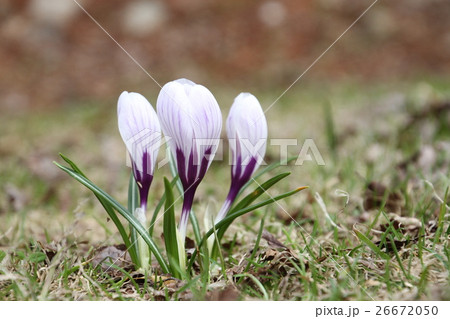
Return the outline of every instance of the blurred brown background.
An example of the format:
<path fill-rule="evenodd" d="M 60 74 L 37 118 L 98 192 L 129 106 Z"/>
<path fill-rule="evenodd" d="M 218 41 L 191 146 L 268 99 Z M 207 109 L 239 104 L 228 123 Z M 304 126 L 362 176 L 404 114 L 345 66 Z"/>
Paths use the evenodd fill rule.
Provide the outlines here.
<path fill-rule="evenodd" d="M 278 0 L 261 1 L 251 0 L 228 1 L 186 0 L 151 1 L 141 0 L 78 0 L 80 4 L 161 84 L 178 77 L 186 77 L 206 85 L 253 87 L 265 89 L 284 88 L 288 86 L 371 4 L 372 0 L 353 1 L 337 0 L 300 1 Z M 18 111 L 32 108 L 65 106 L 82 101 L 98 101 L 115 99 L 122 90 L 152 91 L 157 92 L 159 88 L 81 9 L 73 0 L 1 0 L 0 5 L 0 109 Z M 337 81 L 349 78 L 367 81 L 374 81 L 418 77 L 426 75 L 444 76 L 450 73 L 450 0 L 380 0 L 307 74 L 308 81 Z"/>

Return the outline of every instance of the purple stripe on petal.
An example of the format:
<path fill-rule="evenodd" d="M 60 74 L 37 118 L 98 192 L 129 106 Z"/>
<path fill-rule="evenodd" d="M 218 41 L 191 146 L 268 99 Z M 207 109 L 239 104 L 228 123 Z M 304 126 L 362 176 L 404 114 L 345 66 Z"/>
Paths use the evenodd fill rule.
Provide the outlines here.
<path fill-rule="evenodd" d="M 236 161 L 237 162 L 232 165 L 231 175 L 232 179 L 232 184 L 233 182 L 233 181 L 238 180 L 241 174 L 242 165 L 241 155 L 238 155 Z"/>
<path fill-rule="evenodd" d="M 208 168 L 209 162 L 208 158 L 211 156 L 212 152 L 212 147 L 210 147 L 205 150 L 205 153 L 202 159 L 200 169 L 199 175 L 199 179 L 203 179 L 203 178 L 205 175 Z"/>
<path fill-rule="evenodd" d="M 145 210 L 147 203 L 148 195 L 151 184 L 153 179 L 153 175 L 149 174 L 152 166 L 150 154 L 145 150 L 142 157 L 142 164 L 143 170 L 141 171 L 138 169 L 136 164 L 133 160 L 132 162 L 133 174 L 138 185 L 140 198 L 140 206 Z"/>
<path fill-rule="evenodd" d="M 257 163 L 257 159 L 256 157 L 252 157 L 249 162 L 246 166 L 244 171 L 241 177 L 242 184 L 241 187 L 249 180 L 254 171 L 255 167 Z"/>
<path fill-rule="evenodd" d="M 233 175 L 232 178 L 229 195 L 233 195 L 235 196 L 229 199 L 233 201 L 235 197 L 239 191 L 250 178 L 256 165 L 257 161 L 255 157 L 252 157 L 249 162 L 245 167 L 245 171 L 241 174 L 241 169 L 244 168 L 240 165 L 239 164 L 236 168 L 236 174 Z"/>
<path fill-rule="evenodd" d="M 186 168 L 185 161 L 185 157 L 183 152 L 179 149 L 176 150 L 177 163 L 177 167 L 180 179 L 185 190 L 194 188 L 196 189 L 205 175 L 207 171 L 209 163 L 208 156 L 212 155 L 212 149 L 211 147 L 206 150 L 204 155 L 201 161 L 199 166 L 194 161 L 192 153 L 189 156 L 188 165 Z"/>
<path fill-rule="evenodd" d="M 205 153 L 201 161 L 200 167 L 194 163 L 193 156 L 191 152 L 189 159 L 187 173 L 186 177 L 185 160 L 184 155 L 181 150 L 177 149 L 177 160 L 178 170 L 183 187 L 184 191 L 184 197 L 182 211 L 179 226 L 181 236 L 184 238 L 186 231 L 187 224 L 190 212 L 192 208 L 194 198 L 196 190 L 207 171 L 209 162 L 208 157 L 212 152 L 212 148 L 208 148 Z"/>
<path fill-rule="evenodd" d="M 187 188 L 188 183 L 186 174 L 185 159 L 185 158 L 184 154 L 181 149 L 177 148 L 176 151 L 176 156 L 177 166 L 179 177 L 181 181 L 184 188 L 185 189 Z"/>
<path fill-rule="evenodd" d="M 188 172 L 187 180 L 189 184 L 189 186 L 193 185 L 196 181 L 198 167 L 199 166 L 194 163 L 193 153 L 191 150 L 190 156 L 189 154 L 187 173 Z"/>
<path fill-rule="evenodd" d="M 185 192 L 182 216 L 179 226 L 180 233 L 185 234 L 188 218 L 196 189 L 205 175 L 217 148 L 213 148 L 213 144 L 207 143 L 209 149 L 203 152 L 200 148 L 195 139 L 204 139 L 208 141 L 215 141 L 219 138 L 222 125 L 222 116 L 216 100 L 209 90 L 204 87 L 186 79 L 181 79 L 165 84 L 158 97 L 157 103 L 158 115 L 160 119 L 164 135 L 173 138 L 170 147 L 177 164 L 178 173 Z"/>
<path fill-rule="evenodd" d="M 184 197 L 182 210 L 180 224 L 183 224 L 182 221 L 185 220 L 187 221 L 188 218 L 191 210 L 192 208 L 196 187 L 192 187 L 192 188 L 188 190 L 184 193 Z"/>
<path fill-rule="evenodd" d="M 257 157 L 252 157 L 249 162 L 246 166 L 242 174 L 240 173 L 243 167 L 241 164 L 241 159 L 239 155 L 235 166 L 236 170 L 233 175 L 233 169 L 231 170 L 232 174 L 232 180 L 228 194 L 224 204 L 218 214 L 216 219 L 216 223 L 223 219 L 226 215 L 231 206 L 242 187 L 249 181 L 252 174 L 257 164 Z"/>
<path fill-rule="evenodd" d="M 224 218 L 242 187 L 250 180 L 252 174 L 259 166 L 265 153 L 267 138 L 267 125 L 264 113 L 258 100 L 254 96 L 249 93 L 241 93 L 235 99 L 229 113 L 226 124 L 227 130 L 227 135 L 230 142 L 230 148 L 232 153 L 233 161 L 231 172 L 231 183 L 229 192 L 225 201 L 216 219 L 216 222 Z M 262 145 L 256 150 L 247 148 L 244 142 L 249 142 L 254 146 Z M 247 165 L 243 164 L 250 159 Z M 263 144 L 259 144 L 262 140 Z"/>

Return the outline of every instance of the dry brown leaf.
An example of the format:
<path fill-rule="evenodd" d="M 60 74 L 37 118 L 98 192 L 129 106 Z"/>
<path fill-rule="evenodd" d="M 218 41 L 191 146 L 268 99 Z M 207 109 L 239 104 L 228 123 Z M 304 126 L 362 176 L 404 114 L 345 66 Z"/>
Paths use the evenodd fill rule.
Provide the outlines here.
<path fill-rule="evenodd" d="M 384 224 L 380 224 L 380 231 L 385 232 L 388 228 L 391 223 L 393 228 L 404 235 L 408 234 L 413 236 L 417 236 L 419 231 L 422 226 L 422 222 L 418 219 L 413 217 L 403 217 L 393 213 L 388 214 L 389 222 Z"/>
<path fill-rule="evenodd" d="M 363 266 L 367 268 L 375 271 L 379 273 L 381 272 L 381 270 L 379 266 L 371 259 L 362 258 L 358 260 L 358 263 Z"/>
<path fill-rule="evenodd" d="M 39 241 L 37 241 L 42 250 L 46 255 L 50 262 L 53 258 L 57 253 L 57 249 L 55 247 L 54 243 L 50 244 L 46 244 Z"/>
<path fill-rule="evenodd" d="M 261 268 L 257 270 L 257 275 L 274 272 L 282 276 L 295 273 L 297 272 L 293 264 L 297 264 L 300 263 L 299 259 L 293 254 L 291 250 L 285 249 L 281 251 L 270 248 L 260 254 L 260 261 L 267 262 L 267 266 Z"/>
<path fill-rule="evenodd" d="M 388 239 L 387 238 L 385 242 L 378 241 L 373 244 L 377 245 L 380 249 L 386 249 L 384 250 L 388 253 L 394 252 L 393 246 L 395 245 L 397 251 L 400 250 L 405 247 L 412 242 L 416 242 L 417 241 L 417 237 L 416 237 L 412 239 L 402 240 L 394 240 Z"/>
<path fill-rule="evenodd" d="M 195 241 L 192 239 L 186 236 L 185 243 L 185 249 L 192 249 L 196 247 Z"/>
<path fill-rule="evenodd" d="M 273 247 L 274 248 L 278 248 L 289 249 L 288 247 L 283 244 L 272 234 L 265 229 L 264 229 L 262 233 L 262 238 L 266 240 L 269 246 Z"/>

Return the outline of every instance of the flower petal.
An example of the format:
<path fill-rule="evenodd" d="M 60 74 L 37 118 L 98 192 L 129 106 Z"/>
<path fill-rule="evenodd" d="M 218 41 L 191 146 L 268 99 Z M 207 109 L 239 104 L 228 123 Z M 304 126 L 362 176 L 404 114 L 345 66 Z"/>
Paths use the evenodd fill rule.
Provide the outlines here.
<path fill-rule="evenodd" d="M 232 153 L 234 167 L 232 172 L 236 174 L 238 167 L 235 165 L 241 165 L 245 166 L 252 163 L 254 166 L 250 175 L 257 169 L 263 160 L 265 154 L 268 132 L 266 118 L 259 102 L 256 97 L 249 93 L 241 93 L 236 98 L 230 110 L 226 125 L 227 129 L 227 135 L 230 142 L 230 146 Z M 246 169 L 241 167 L 237 177 L 242 176 Z"/>
<path fill-rule="evenodd" d="M 180 79 L 168 83 L 163 87 L 158 97 L 157 104 L 157 110 L 160 118 L 163 131 L 165 136 L 170 139 L 169 143 L 173 156 L 179 161 L 183 157 L 184 165 L 178 165 L 180 177 L 185 177 L 186 182 L 203 178 L 203 176 L 210 164 L 217 149 L 222 123 L 222 119 L 220 109 L 214 97 L 208 89 L 189 80 L 185 79 Z M 205 169 L 200 169 L 204 162 L 205 154 L 209 154 Z"/>
<path fill-rule="evenodd" d="M 145 174 L 153 175 L 154 168 L 161 141 L 161 127 L 155 111 L 149 102 L 140 93 L 131 93 L 124 91 L 120 96 L 118 102 L 118 125 L 121 136 L 124 141 L 135 166 L 138 171 L 143 172 L 145 166 Z"/>
<path fill-rule="evenodd" d="M 176 81 L 172 81 L 163 86 L 159 94 L 157 101 L 157 110 L 161 123 L 162 129 L 175 158 L 177 149 L 181 150 L 184 154 L 188 154 L 192 147 L 192 139 L 193 135 L 192 126 L 192 121 L 190 113 L 191 108 L 189 99 L 187 97 L 184 85 Z"/>
<path fill-rule="evenodd" d="M 201 85 L 197 85 L 190 90 L 188 97 L 191 103 L 192 108 L 190 113 L 193 118 L 193 136 L 194 134 L 193 148 L 195 148 L 194 164 L 200 165 L 205 156 L 208 156 L 207 168 L 209 167 L 217 150 L 220 140 L 220 134 L 222 126 L 222 115 L 218 104 L 211 92 L 205 87 Z"/>
<path fill-rule="evenodd" d="M 222 124 L 222 119 L 220 110 L 216 100 L 209 90 L 203 86 L 186 79 L 180 79 L 168 83 L 162 88 L 157 101 L 157 109 L 164 135 L 169 139 L 169 143 L 173 157 L 176 161 L 178 171 L 184 190 L 184 199 L 179 228 L 183 243 L 186 230 L 187 222 L 191 209 L 196 189 L 203 178 L 212 161 L 218 146 Z"/>

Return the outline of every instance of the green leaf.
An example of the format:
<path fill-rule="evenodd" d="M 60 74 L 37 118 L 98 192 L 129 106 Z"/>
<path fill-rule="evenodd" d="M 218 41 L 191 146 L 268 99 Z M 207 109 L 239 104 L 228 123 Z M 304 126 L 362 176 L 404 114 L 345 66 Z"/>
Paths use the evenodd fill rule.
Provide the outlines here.
<path fill-rule="evenodd" d="M 195 213 L 193 209 L 191 209 L 191 213 L 189 215 L 190 220 L 196 241 L 197 243 L 200 242 L 201 238 L 200 228 L 198 222 L 198 220 Z"/>
<path fill-rule="evenodd" d="M 230 224 L 237 218 L 243 215 L 256 209 L 260 208 L 277 201 L 284 198 L 291 196 L 298 192 L 309 187 L 300 187 L 293 190 L 268 199 L 248 207 L 244 208 L 226 216 L 224 219 L 219 222 L 204 235 L 198 246 L 194 251 L 189 262 L 189 266 L 188 269 L 190 270 L 196 257 L 197 251 L 207 240 L 209 236 L 211 236 L 214 232 L 214 228 L 219 229 L 219 230 L 223 227 Z"/>
<path fill-rule="evenodd" d="M 256 209 L 260 208 L 277 201 L 284 198 L 291 196 L 298 192 L 307 188 L 309 187 L 305 186 L 304 187 L 300 187 L 294 190 L 284 193 L 253 205 L 239 210 L 232 213 L 228 215 L 214 227 L 218 228 L 222 228 L 225 225 L 230 222 L 233 222 L 236 218 Z M 212 233 L 212 228 L 211 230 L 207 233 Z"/>
<path fill-rule="evenodd" d="M 447 211 L 447 205 L 446 205 L 449 188 L 447 187 L 444 197 L 444 199 L 442 203 L 441 204 L 440 210 L 438 218 L 438 222 L 437 225 L 438 227 L 435 233 L 433 243 L 433 248 L 434 248 L 440 239 L 442 234 L 444 230 L 444 227 L 445 215 Z"/>
<path fill-rule="evenodd" d="M 229 215 L 243 208 L 247 207 L 270 188 L 277 183 L 283 179 L 290 175 L 290 171 L 285 173 L 282 173 L 272 178 L 260 185 L 251 193 L 244 198 L 237 204 L 233 207 L 232 207 L 227 215 Z M 225 225 L 217 232 L 219 244 L 224 234 L 228 228 L 231 224 L 231 222 Z M 215 257 L 218 248 L 215 244 L 212 252 L 212 256 Z"/>
<path fill-rule="evenodd" d="M 293 156 L 283 160 L 283 159 L 270 165 L 269 165 L 263 169 L 259 170 L 253 177 L 252 179 L 251 179 L 243 186 L 238 194 L 237 199 L 241 193 L 248 187 L 252 184 L 253 180 L 258 178 L 263 175 L 269 172 L 282 165 L 285 165 L 294 160 L 297 159 L 297 156 Z"/>
<path fill-rule="evenodd" d="M 354 230 L 354 231 L 359 240 L 365 244 L 373 251 L 378 255 L 384 259 L 389 260 L 390 258 L 390 256 L 385 253 L 367 237 L 362 233 L 359 231 L 355 229 Z"/>
<path fill-rule="evenodd" d="M 80 174 L 84 177 L 87 178 L 85 174 L 78 168 L 76 164 L 64 155 L 61 153 L 59 153 L 60 157 L 70 165 L 73 170 L 74 171 Z"/>
<path fill-rule="evenodd" d="M 166 199 L 166 194 L 163 194 L 154 211 L 153 214 L 151 221 L 150 220 L 149 234 L 152 238 L 153 234 L 154 226 L 156 222 L 158 214 L 162 207 L 165 203 Z M 177 182 L 178 180 L 178 175 L 176 176 L 175 176 L 171 182 L 172 189 Z"/>
<path fill-rule="evenodd" d="M 260 185 L 251 193 L 244 198 L 230 210 L 230 213 L 234 212 L 232 211 L 237 211 L 248 206 L 260 196 L 266 192 L 267 190 L 280 181 L 290 175 L 290 172 L 285 172 L 287 173 L 282 173 L 272 178 Z"/>
<path fill-rule="evenodd" d="M 191 209 L 189 216 L 194 233 L 197 244 L 200 241 L 201 237 L 200 230 L 197 218 L 195 213 L 193 209 Z M 167 150 L 169 158 L 169 165 L 171 173 L 174 178 L 178 175 L 176 166 L 175 161 L 169 148 L 167 148 Z M 184 197 L 184 190 L 182 184 L 180 179 L 176 180 L 176 185 L 181 197 Z"/>
<path fill-rule="evenodd" d="M 136 181 L 135 181 L 133 173 L 130 174 L 130 175 L 128 191 L 128 210 L 132 215 L 135 210 L 135 209 L 139 207 L 139 198 L 138 187 Z"/>
<path fill-rule="evenodd" d="M 336 148 L 337 150 L 337 136 L 335 128 L 333 115 L 331 103 L 327 100 L 324 105 L 325 125 L 327 140 L 329 149 L 330 149 L 332 154 L 335 160 L 337 156 Z"/>
<path fill-rule="evenodd" d="M 25 258 L 25 254 L 24 252 L 19 250 L 20 251 L 16 251 L 15 254 L 20 260 L 24 260 Z"/>
<path fill-rule="evenodd" d="M 138 187 L 132 172 L 130 175 L 128 191 L 128 210 L 132 215 L 136 209 L 139 205 L 139 200 Z M 130 237 L 131 245 L 127 247 L 131 256 L 132 254 L 136 256 L 136 263 L 133 259 L 133 261 L 137 268 L 143 266 L 138 253 L 139 249 L 138 244 L 139 246 L 138 237 L 135 229 L 130 225 Z"/>
<path fill-rule="evenodd" d="M 6 256 L 6 252 L 5 252 L 1 250 L 0 251 L 0 264 L 2 261 Z"/>
<path fill-rule="evenodd" d="M 168 257 L 172 275 L 178 278 L 181 278 L 181 274 L 179 272 L 180 265 L 179 264 L 178 246 L 177 235 L 174 207 L 174 200 L 171 183 L 164 177 L 165 193 L 166 197 L 163 227 L 164 235 L 164 239 L 166 248 L 166 252 Z"/>
<path fill-rule="evenodd" d="M 249 261 L 253 261 L 255 259 L 259 248 L 259 244 L 261 239 L 264 228 L 265 219 L 267 214 L 267 209 L 266 212 L 261 220 L 260 226 L 255 243 L 254 247 L 250 256 Z M 247 273 L 250 268 L 251 264 L 251 262 L 248 262 L 248 263 L 243 272 L 243 273 Z"/>
<path fill-rule="evenodd" d="M 136 218 L 130 214 L 127 210 L 108 194 L 94 184 L 84 176 L 74 171 L 67 167 L 63 166 L 56 162 L 54 164 L 85 186 L 89 189 L 96 195 L 110 205 L 131 224 L 142 237 L 147 244 L 157 260 L 161 267 L 163 272 L 170 273 L 169 268 L 167 263 L 164 259 L 159 249 L 149 235 L 146 230 Z"/>
<path fill-rule="evenodd" d="M 125 229 L 114 210 L 112 206 L 106 201 L 94 193 L 97 198 L 106 211 L 118 230 L 121 236 L 124 243 L 129 250 L 130 256 L 134 264 L 139 268 L 139 262 L 136 251 L 136 246 L 133 250 L 129 237 Z M 69 164 L 74 172 L 79 174 L 87 180 L 90 181 L 77 165 L 67 157 L 60 153 L 61 158 Z M 61 166 L 59 164 L 55 163 L 57 166 Z"/>
<path fill-rule="evenodd" d="M 276 176 L 270 179 L 257 187 L 253 192 L 248 195 L 237 204 L 233 207 L 227 215 L 230 215 L 237 211 L 238 211 L 247 207 L 270 188 L 277 183 L 286 177 L 291 174 L 288 171 L 287 173 L 283 173 Z M 229 224 L 224 226 L 218 231 L 218 235 L 219 241 L 221 240 L 228 227 L 231 225 L 231 221 Z"/>
<path fill-rule="evenodd" d="M 45 261 L 46 257 L 46 254 L 42 252 L 34 252 L 28 256 L 28 260 L 32 263 L 37 263 L 35 264 Z"/>
<path fill-rule="evenodd" d="M 249 273 L 240 273 L 242 274 L 238 274 L 234 275 L 234 277 L 239 278 L 243 277 L 247 277 L 251 279 L 261 291 L 263 295 L 263 299 L 267 301 L 268 299 L 269 301 L 269 296 L 263 284 L 253 275 Z"/>

